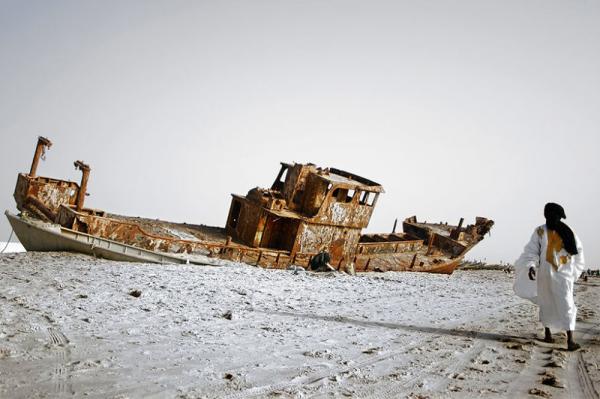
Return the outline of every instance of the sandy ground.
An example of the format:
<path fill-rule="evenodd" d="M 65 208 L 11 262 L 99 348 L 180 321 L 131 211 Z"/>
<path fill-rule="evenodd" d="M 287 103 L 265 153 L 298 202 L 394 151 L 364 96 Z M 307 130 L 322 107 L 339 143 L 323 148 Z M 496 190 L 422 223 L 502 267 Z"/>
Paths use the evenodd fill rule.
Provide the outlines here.
<path fill-rule="evenodd" d="M 355 276 L 266 270 L 240 265 L 218 267 L 146 265 L 111 262 L 73 254 L 25 253 L 0 255 L 0 398 L 76 397 L 95 398 L 191 398 L 313 397 L 432 398 L 506 397 L 597 398 L 600 385 L 600 323 L 598 314 L 600 278 L 578 283 L 576 293 L 580 319 L 576 336 L 585 349 L 576 353 L 564 352 L 565 338 L 557 333 L 557 345 L 544 344 L 535 339 L 542 333 L 534 306 L 511 293 L 512 276 L 500 271 L 459 271 L 450 276 L 419 273 L 386 273 Z"/>

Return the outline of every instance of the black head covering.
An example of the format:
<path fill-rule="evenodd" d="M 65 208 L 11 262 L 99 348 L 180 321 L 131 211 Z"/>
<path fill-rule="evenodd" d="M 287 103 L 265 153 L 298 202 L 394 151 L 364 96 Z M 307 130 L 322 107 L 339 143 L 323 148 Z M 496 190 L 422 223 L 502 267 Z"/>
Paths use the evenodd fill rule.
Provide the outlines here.
<path fill-rule="evenodd" d="M 561 205 L 554 203 L 546 203 L 544 210 L 544 215 L 546 219 L 546 225 L 548 229 L 556 232 L 562 239 L 564 247 L 569 254 L 574 255 L 578 254 L 574 232 L 560 219 L 566 218 L 564 209 Z"/>

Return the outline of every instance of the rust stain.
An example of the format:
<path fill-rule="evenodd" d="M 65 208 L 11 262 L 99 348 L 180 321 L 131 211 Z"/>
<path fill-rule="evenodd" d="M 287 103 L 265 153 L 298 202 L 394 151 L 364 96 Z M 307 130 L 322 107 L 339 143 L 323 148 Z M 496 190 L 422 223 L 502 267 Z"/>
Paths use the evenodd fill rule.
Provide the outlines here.
<path fill-rule="evenodd" d="M 30 174 L 19 174 L 14 196 L 19 210 L 35 217 L 57 223 L 66 228 L 154 251 L 184 254 L 199 254 L 243 262 L 268 268 L 284 268 L 292 264 L 307 266 L 313 257 L 323 251 L 329 252 L 332 266 L 340 271 L 348 267 L 358 271 L 399 271 L 403 270 L 451 273 L 466 253 L 490 231 L 494 222 L 485 218 L 477 217 L 474 224 L 463 226 L 463 218 L 456 224 L 418 222 L 415 216 L 403 221 L 403 233 L 393 233 L 363 234 L 362 230 L 368 226 L 379 197 L 385 191 L 380 184 L 352 173 L 333 168 L 321 168 L 311 164 L 293 164 L 283 163 L 271 188 L 253 188 L 244 195 L 233 194 L 225 227 L 215 227 L 177 223 L 107 214 L 103 211 L 83 207 L 91 168 L 81 161 L 76 161 L 74 166 L 82 171 L 81 183 L 39 177 L 35 174 L 39 160 L 51 143 L 46 139 L 39 138 Z"/>

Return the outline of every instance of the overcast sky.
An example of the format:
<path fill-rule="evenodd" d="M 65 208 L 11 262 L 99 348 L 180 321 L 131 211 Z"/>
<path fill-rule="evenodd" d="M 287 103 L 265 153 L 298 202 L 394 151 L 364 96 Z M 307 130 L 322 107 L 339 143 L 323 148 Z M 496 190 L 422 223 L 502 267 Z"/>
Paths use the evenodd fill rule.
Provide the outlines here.
<path fill-rule="evenodd" d="M 479 215 L 496 220 L 492 234 L 471 253 L 471 258 L 513 262 L 537 225 L 543 224 L 543 204 L 552 200 L 565 206 L 568 223 L 582 239 L 589 265 L 600 263 L 597 246 L 600 190 L 600 2 L 594 1 L 264 1 L 0 1 L 0 208 L 16 211 L 12 195 L 18 171 L 28 171 L 38 134 L 46 136 L 55 142 L 38 174 L 80 181 L 71 162 L 80 158 L 92 167 L 87 205 L 117 213 L 224 226 L 232 192 L 244 194 L 254 186 L 270 187 L 281 161 L 311 162 L 347 170 L 381 183 L 386 190 L 375 210 L 368 232 L 390 232 L 394 219 L 417 215 L 420 220 L 457 222 L 463 216 L 469 224 Z M 0 222 L 0 242 L 8 238 L 10 227 L 2 215 Z"/>

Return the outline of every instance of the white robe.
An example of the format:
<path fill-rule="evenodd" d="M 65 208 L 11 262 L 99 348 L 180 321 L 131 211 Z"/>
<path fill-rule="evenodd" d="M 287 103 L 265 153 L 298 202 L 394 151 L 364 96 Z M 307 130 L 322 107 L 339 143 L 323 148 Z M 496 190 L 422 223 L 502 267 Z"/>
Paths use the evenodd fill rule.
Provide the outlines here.
<path fill-rule="evenodd" d="M 557 330 L 568 331 L 575 331 L 576 315 L 577 310 L 573 298 L 574 283 L 585 269 L 583 250 L 580 240 L 575 236 L 578 254 L 572 256 L 565 250 L 561 239 L 556 232 L 548 230 L 544 224 L 535 230 L 523 253 L 515 263 L 515 276 L 514 291 L 519 296 L 530 300 L 539 306 L 539 318 L 544 327 Z M 534 267 L 536 271 L 536 281 L 531 281 L 528 277 L 529 267 Z"/>

